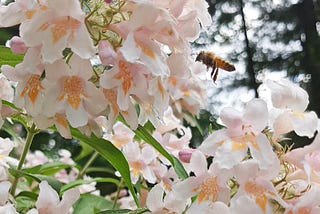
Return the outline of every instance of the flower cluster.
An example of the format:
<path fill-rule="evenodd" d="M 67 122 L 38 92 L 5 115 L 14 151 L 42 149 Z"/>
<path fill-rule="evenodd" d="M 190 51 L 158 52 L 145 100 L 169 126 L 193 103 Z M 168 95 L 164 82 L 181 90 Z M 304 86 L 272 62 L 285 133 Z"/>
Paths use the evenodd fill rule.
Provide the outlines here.
<path fill-rule="evenodd" d="M 99 0 L 91 1 L 87 3 L 76 0 L 50 0 L 38 1 L 20 0 L 1 7 L 0 14 L 0 28 L 20 24 L 20 35 L 12 38 L 8 43 L 13 52 L 25 54 L 23 61 L 15 66 L 3 65 L 1 69 L 4 75 L 11 81 L 17 82 L 14 99 L 14 103 L 17 107 L 25 109 L 26 113 L 32 116 L 35 123 L 40 129 L 46 129 L 53 124 L 64 137 L 71 137 L 68 127 L 68 122 L 72 127 L 97 132 L 95 119 L 100 116 L 108 118 L 110 128 L 118 114 L 122 115 L 134 130 L 138 124 L 144 124 L 149 120 L 155 125 L 161 123 L 164 113 L 170 105 L 175 107 L 176 114 L 181 114 L 184 109 L 196 114 L 199 108 L 203 103 L 203 91 L 197 73 L 204 71 L 203 66 L 195 62 L 190 55 L 191 51 L 189 43 L 197 38 L 200 32 L 200 23 L 204 26 L 210 25 L 211 19 L 208 13 L 201 12 L 209 6 L 203 1 L 190 1 L 170 3 L 172 1 L 114 1 L 110 3 Z M 134 107 L 139 105 L 139 115 Z"/>

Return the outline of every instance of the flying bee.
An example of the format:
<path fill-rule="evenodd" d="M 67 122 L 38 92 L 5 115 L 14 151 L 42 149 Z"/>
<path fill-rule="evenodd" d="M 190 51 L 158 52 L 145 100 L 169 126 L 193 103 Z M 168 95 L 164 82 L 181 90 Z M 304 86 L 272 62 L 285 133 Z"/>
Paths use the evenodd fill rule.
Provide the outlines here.
<path fill-rule="evenodd" d="M 202 51 L 197 55 L 196 60 L 201 62 L 207 66 L 207 69 L 212 68 L 211 75 L 211 77 L 214 83 L 217 80 L 219 68 L 229 72 L 234 71 L 235 69 L 234 65 L 220 57 L 216 56 L 215 54 L 211 52 Z"/>

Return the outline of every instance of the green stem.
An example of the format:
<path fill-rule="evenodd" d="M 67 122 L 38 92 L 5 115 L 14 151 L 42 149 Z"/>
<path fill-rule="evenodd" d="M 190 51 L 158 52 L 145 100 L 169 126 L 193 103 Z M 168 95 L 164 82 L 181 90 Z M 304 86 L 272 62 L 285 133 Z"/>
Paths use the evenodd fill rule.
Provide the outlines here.
<path fill-rule="evenodd" d="M 32 124 L 31 128 L 27 129 L 28 132 L 26 140 L 23 151 L 20 158 L 17 168 L 17 171 L 21 170 L 25 160 L 28 152 L 30 148 L 32 141 L 34 137 L 38 132 L 39 131 L 36 127 L 35 124 Z M 17 175 L 16 176 L 13 182 L 10 193 L 14 196 L 15 195 L 15 191 L 18 183 L 18 181 L 20 177 L 21 176 Z"/>
<path fill-rule="evenodd" d="M 91 157 L 86 163 L 82 169 L 79 173 L 77 177 L 77 179 L 81 179 L 85 173 L 87 169 L 93 162 L 98 156 L 99 154 L 96 150 L 92 155 Z"/>
<path fill-rule="evenodd" d="M 115 197 L 114 200 L 112 208 L 112 210 L 114 210 L 117 204 L 117 202 L 119 198 L 120 192 L 122 188 L 123 182 L 123 180 L 121 179 L 119 184 L 117 188 L 117 192 Z"/>

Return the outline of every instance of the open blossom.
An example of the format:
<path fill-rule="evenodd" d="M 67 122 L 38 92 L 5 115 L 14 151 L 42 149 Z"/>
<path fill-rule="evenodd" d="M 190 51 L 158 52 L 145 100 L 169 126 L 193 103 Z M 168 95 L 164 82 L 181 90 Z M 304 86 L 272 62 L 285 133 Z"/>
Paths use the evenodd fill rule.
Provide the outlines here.
<path fill-rule="evenodd" d="M 318 123 L 318 118 L 315 112 L 311 111 L 309 112 L 305 112 L 309 102 L 309 97 L 306 91 L 289 81 L 284 79 L 278 81 L 267 80 L 262 87 L 269 89 L 271 96 L 271 101 L 274 108 L 277 108 L 273 112 L 277 110 L 279 112 L 275 118 L 273 122 L 273 128 L 275 133 L 275 137 L 289 132 L 294 130 L 298 135 L 302 136 L 306 136 L 310 138 L 314 136 Z"/>
<path fill-rule="evenodd" d="M 52 64 L 48 64 L 45 66 L 47 83 L 46 81 L 46 101 L 43 110 L 43 115 L 50 117 L 54 116 L 57 113 L 65 113 L 67 119 L 71 126 L 76 127 L 84 126 L 88 123 L 89 115 L 97 115 L 105 109 L 107 104 L 106 104 L 103 93 L 92 83 L 87 80 L 91 77 L 91 65 L 89 60 L 82 59 L 75 55 L 73 55 L 68 65 L 62 60 L 58 60 Z"/>
<path fill-rule="evenodd" d="M 17 0 L 13 2 L 12 2 L 6 6 L 0 6 L 0 27 L 8 27 L 16 25 L 26 20 L 31 18 L 34 14 L 37 11 L 45 8 L 42 4 L 43 1 L 29 0 Z"/>
<path fill-rule="evenodd" d="M 288 205 L 284 208 L 286 208 L 284 213 L 287 214 L 295 214 L 306 213 L 315 214 L 320 212 L 320 203 L 318 199 L 319 198 L 320 190 L 320 186 L 317 184 L 312 184 L 309 190 L 307 191 L 301 196 L 292 200 L 288 201 Z"/>
<path fill-rule="evenodd" d="M 134 132 L 122 123 L 120 122 L 116 122 L 113 126 L 113 134 L 107 134 L 106 139 L 113 143 L 117 148 L 123 147 L 124 146 L 128 143 L 133 142 L 134 136 Z"/>
<path fill-rule="evenodd" d="M 240 112 L 230 107 L 224 108 L 220 115 L 221 120 L 228 128 L 215 131 L 205 140 L 199 148 L 203 153 L 214 156 L 213 162 L 218 164 L 220 167 L 229 169 L 240 163 L 247 154 L 248 148 L 250 149 L 250 153 L 253 159 L 258 160 L 261 168 L 268 168 L 269 165 L 274 163 L 274 160 L 277 160 L 276 154 L 274 153 L 266 136 L 260 133 L 267 126 L 268 118 L 268 111 L 266 103 L 260 99 L 252 99 L 247 105 L 243 113 Z"/>
<path fill-rule="evenodd" d="M 133 183 L 137 182 L 140 176 L 141 176 L 146 179 L 149 183 L 155 183 L 156 181 L 156 177 L 152 169 L 152 164 L 155 160 L 157 158 L 157 154 L 153 148 L 149 145 L 144 145 L 140 150 L 139 145 L 137 142 L 130 142 L 123 146 L 123 152 L 128 161 L 131 173 L 131 178 Z"/>
<path fill-rule="evenodd" d="M 47 181 L 42 181 L 39 185 L 40 190 L 38 198 L 36 204 L 36 209 L 33 209 L 28 212 L 28 214 L 54 214 L 59 213 L 64 214 L 68 213 L 73 203 L 79 198 L 80 194 L 79 190 L 74 188 L 66 191 L 63 195 L 61 201 L 56 191 L 49 185 Z"/>
<path fill-rule="evenodd" d="M 191 157 L 190 164 L 195 176 L 191 176 L 183 181 L 176 184 L 173 188 L 176 192 L 179 197 L 184 198 L 190 198 L 195 195 L 198 195 L 197 200 L 198 203 L 201 203 L 205 201 L 209 201 L 214 202 L 219 201 L 223 202 L 227 204 L 230 198 L 230 190 L 227 184 L 227 180 L 232 177 L 231 171 L 217 168 L 219 167 L 215 164 L 211 164 L 208 170 L 207 167 L 207 162 L 205 156 L 199 151 L 195 151 Z"/>
<path fill-rule="evenodd" d="M 23 39 L 28 47 L 32 47 L 41 45 L 41 53 L 44 61 L 47 62 L 52 63 L 56 60 L 62 58 L 62 52 L 66 47 L 71 48 L 72 51 L 81 57 L 88 59 L 94 55 L 94 51 L 93 43 L 87 30 L 84 22 L 85 14 L 81 9 L 80 2 L 77 0 L 48 0 L 41 10 L 36 11 L 34 15 L 29 19 L 21 24 L 20 30 L 22 39 Z"/>
<path fill-rule="evenodd" d="M 189 201 L 182 198 L 173 191 L 165 191 L 165 189 L 162 185 L 161 183 L 156 185 L 152 188 L 148 194 L 146 204 L 148 208 L 151 212 L 155 214 L 170 213 L 182 213 L 189 202 Z M 165 192 L 165 197 L 164 195 Z"/>
<path fill-rule="evenodd" d="M 118 109 L 126 111 L 128 110 L 131 102 L 130 95 L 137 95 L 137 97 L 142 98 L 146 96 L 147 86 L 146 75 L 148 74 L 144 66 L 138 64 L 134 64 L 126 61 L 120 53 L 117 58 L 115 66 L 111 69 L 104 72 L 100 77 L 100 85 L 105 89 L 115 89 L 117 101 L 117 105 Z"/>
<path fill-rule="evenodd" d="M 41 76 L 44 68 L 41 60 L 40 53 L 40 49 L 37 47 L 33 48 L 29 48 L 26 53 L 23 62 L 18 64 L 14 67 L 7 65 L 0 66 L 4 75 L 10 80 L 18 83 L 15 90 L 14 103 L 17 107 L 25 108 L 28 113 L 32 115 L 38 115 L 41 111 L 42 106 L 44 99 L 44 88 L 43 84 L 41 80 Z"/>
<path fill-rule="evenodd" d="M 297 148 L 292 150 L 284 155 L 283 159 L 297 168 L 295 172 L 293 172 L 289 177 L 288 175 L 288 179 L 302 179 L 306 180 L 310 183 L 311 181 L 316 182 L 320 184 L 320 137 L 318 133 L 317 135 L 312 143 L 301 148 Z"/>

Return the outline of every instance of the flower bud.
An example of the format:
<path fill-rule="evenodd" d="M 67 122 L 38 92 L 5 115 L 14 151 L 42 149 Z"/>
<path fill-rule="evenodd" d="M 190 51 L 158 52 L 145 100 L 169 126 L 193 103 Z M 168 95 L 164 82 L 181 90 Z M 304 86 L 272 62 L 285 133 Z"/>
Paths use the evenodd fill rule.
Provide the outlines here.
<path fill-rule="evenodd" d="M 178 156 L 179 154 L 179 158 L 182 162 L 189 163 L 190 161 L 191 156 L 194 151 L 193 149 L 185 149 L 180 151 L 179 150 Z"/>

